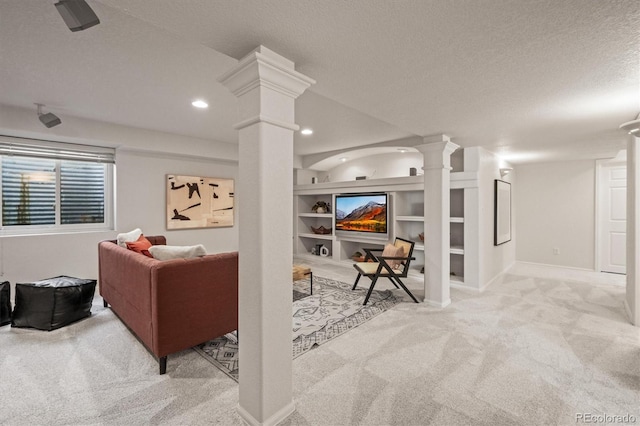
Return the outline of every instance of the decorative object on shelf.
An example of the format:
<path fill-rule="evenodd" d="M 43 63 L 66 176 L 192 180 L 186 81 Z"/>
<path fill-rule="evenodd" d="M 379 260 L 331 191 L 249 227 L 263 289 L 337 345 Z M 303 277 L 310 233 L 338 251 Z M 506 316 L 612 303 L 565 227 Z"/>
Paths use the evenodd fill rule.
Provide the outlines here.
<path fill-rule="evenodd" d="M 353 260 L 357 262 L 363 262 L 364 260 L 364 255 L 359 251 L 357 251 L 353 253 L 351 257 L 352 259 Z"/>
<path fill-rule="evenodd" d="M 168 230 L 195 228 L 229 227 L 234 225 L 234 179 L 174 175 L 170 174 L 166 178 L 166 203 L 167 225 Z"/>
<path fill-rule="evenodd" d="M 326 246 L 322 245 L 320 249 L 320 256 L 325 257 L 327 257 L 329 254 L 329 250 Z"/>
<path fill-rule="evenodd" d="M 424 274 L 424 266 L 423 266 L 420 271 L 421 274 Z"/>
<path fill-rule="evenodd" d="M 316 177 L 312 177 L 311 182 L 312 184 L 316 184 L 317 183 L 317 179 Z"/>
<path fill-rule="evenodd" d="M 497 246 L 505 243 L 511 241 L 511 183 L 495 179 L 494 196 L 494 245 Z"/>
<path fill-rule="evenodd" d="M 420 233 L 419 235 L 418 233 L 418 236 L 421 242 L 424 242 L 424 233 Z"/>
<path fill-rule="evenodd" d="M 318 256 L 322 255 L 321 254 L 321 251 L 324 246 L 323 244 L 316 244 L 313 250 L 312 249 L 312 253 Z"/>
<path fill-rule="evenodd" d="M 331 234 L 332 230 L 332 228 L 326 228 L 323 226 L 316 228 L 312 226 L 310 226 L 311 230 L 316 234 L 325 235 Z"/>
<path fill-rule="evenodd" d="M 315 213 L 331 213 L 331 211 L 330 204 L 325 202 L 326 201 L 317 201 L 313 207 L 312 206 L 312 211 Z"/>
<path fill-rule="evenodd" d="M 409 175 L 412 176 L 417 176 L 417 169 L 415 167 L 411 167 L 410 170 Z"/>

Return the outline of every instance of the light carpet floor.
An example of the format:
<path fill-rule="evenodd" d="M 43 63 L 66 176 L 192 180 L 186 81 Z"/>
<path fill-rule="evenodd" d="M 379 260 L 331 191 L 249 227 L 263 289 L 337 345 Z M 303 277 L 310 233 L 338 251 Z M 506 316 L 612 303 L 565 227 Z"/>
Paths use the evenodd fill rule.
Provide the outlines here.
<path fill-rule="evenodd" d="M 367 290 L 360 287 L 353 290 L 351 284 L 325 278 L 316 275 L 313 280 L 314 293 L 310 295 L 310 282 L 308 278 L 293 283 L 294 300 L 292 307 L 292 335 L 293 345 L 292 358 L 297 358 L 315 347 L 324 344 L 384 312 L 400 301 L 389 291 L 373 291 L 367 305 L 362 305 Z M 202 356 L 237 382 L 239 377 L 239 346 L 236 331 L 193 348 Z"/>
<path fill-rule="evenodd" d="M 623 309 L 624 290 L 620 279 L 601 280 L 599 276 L 575 276 L 571 271 L 514 269 L 480 294 L 452 289 L 452 305 L 442 310 L 420 304 L 402 303 L 349 332 L 345 338 L 335 339 L 297 359 L 293 364 L 294 392 L 297 411 L 284 421 L 283 425 L 458 425 L 575 425 L 578 413 L 617 415 L 632 414 L 640 425 L 640 329 L 629 325 Z M 236 412 L 239 386 L 191 349 L 169 357 L 167 375 L 157 375 L 157 363 L 102 302 L 98 296 L 91 318 L 49 333 L 25 329 L 0 328 L 0 423 L 10 425 L 132 424 L 243 424 Z M 355 277 L 353 269 L 304 259 L 320 275 L 348 282 Z M 416 295 L 420 294 L 420 275 L 407 282 Z M 400 298 L 403 291 L 392 290 Z"/>

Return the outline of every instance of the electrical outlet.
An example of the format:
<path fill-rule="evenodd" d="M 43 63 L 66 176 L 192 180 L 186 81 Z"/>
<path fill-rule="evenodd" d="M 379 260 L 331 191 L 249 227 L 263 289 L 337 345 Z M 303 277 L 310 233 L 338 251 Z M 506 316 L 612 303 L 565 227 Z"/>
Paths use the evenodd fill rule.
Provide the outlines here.
<path fill-rule="evenodd" d="M 553 247 L 553 254 L 555 255 L 559 255 L 560 253 L 560 252 L 559 248 L 555 247 L 554 249 Z"/>

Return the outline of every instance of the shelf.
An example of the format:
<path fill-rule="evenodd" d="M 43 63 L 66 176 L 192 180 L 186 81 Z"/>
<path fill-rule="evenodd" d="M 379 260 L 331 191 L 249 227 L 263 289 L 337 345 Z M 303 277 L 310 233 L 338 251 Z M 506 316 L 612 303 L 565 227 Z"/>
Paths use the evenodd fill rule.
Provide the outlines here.
<path fill-rule="evenodd" d="M 463 255 L 464 255 L 464 248 L 461 246 L 451 246 L 450 249 L 450 254 Z M 414 247 L 414 251 L 424 251 L 424 244 L 415 243 Z"/>
<path fill-rule="evenodd" d="M 368 243 L 376 245 L 380 245 L 383 246 L 387 244 L 387 237 L 383 238 L 385 239 L 368 238 L 360 236 L 352 236 L 354 237 L 340 235 L 340 236 L 336 238 L 340 241 L 351 242 L 364 243 Z"/>
<path fill-rule="evenodd" d="M 298 236 L 302 238 L 320 239 L 325 240 L 333 240 L 334 236 L 330 234 L 323 234 L 303 233 L 299 233 Z"/>
<path fill-rule="evenodd" d="M 424 217 L 422 216 L 397 216 L 395 221 L 404 222 L 422 222 L 424 221 Z M 451 217 L 450 219 L 450 223 L 464 223 L 464 218 L 462 217 Z"/>
<path fill-rule="evenodd" d="M 424 221 L 424 217 L 422 216 L 396 216 L 396 221 L 415 222 L 422 222 Z"/>
<path fill-rule="evenodd" d="M 464 247 L 462 246 L 451 246 L 450 249 L 450 254 L 463 255 L 464 255 Z"/>
<path fill-rule="evenodd" d="M 298 216 L 301 217 L 305 217 L 324 218 L 333 218 L 333 214 L 331 213 L 299 213 Z"/>

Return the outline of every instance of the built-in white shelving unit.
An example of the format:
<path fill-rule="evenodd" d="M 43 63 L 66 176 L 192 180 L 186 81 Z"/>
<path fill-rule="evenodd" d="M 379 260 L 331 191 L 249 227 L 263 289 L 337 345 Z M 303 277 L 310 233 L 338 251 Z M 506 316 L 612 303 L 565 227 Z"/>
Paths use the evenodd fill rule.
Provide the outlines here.
<path fill-rule="evenodd" d="M 465 252 L 464 248 L 465 244 L 464 219 L 465 214 L 464 197 L 464 188 L 453 187 L 450 192 L 450 268 L 451 278 L 454 283 L 459 284 L 464 283 L 465 269 L 465 263 L 464 258 Z"/>
<path fill-rule="evenodd" d="M 331 206 L 333 203 L 333 196 L 329 193 L 324 194 L 300 195 L 294 196 L 294 207 L 295 211 L 294 232 L 295 238 L 294 249 L 296 253 L 310 253 L 314 251 L 318 245 L 323 245 L 328 248 L 331 255 L 334 237 L 333 232 L 329 234 L 315 234 L 310 227 L 318 228 L 322 226 L 325 228 L 332 228 L 333 215 L 329 212 L 319 213 L 313 211 L 313 206 L 319 201 L 323 201 Z"/>
<path fill-rule="evenodd" d="M 295 228 L 294 233 L 296 255 L 310 254 L 319 243 L 329 248 L 330 257 L 336 261 L 350 261 L 354 252 L 358 251 L 363 252 L 363 248 L 382 248 L 388 241 L 398 237 L 415 242 L 413 268 L 417 274 L 425 263 L 424 254 L 424 243 L 418 235 L 424 232 L 424 183 L 422 176 L 343 182 L 298 185 L 294 187 Z M 368 238 L 364 236 L 350 236 L 336 235 L 333 226 L 333 213 L 313 213 L 312 208 L 317 201 L 325 201 L 333 207 L 336 193 L 387 192 L 390 196 L 388 207 L 389 239 Z M 465 188 L 477 187 L 477 173 L 467 172 L 455 172 L 451 174 L 450 213 L 450 261 L 452 285 L 464 285 L 465 269 L 465 228 L 469 225 L 465 220 Z M 324 235 L 312 233 L 310 226 L 332 228 L 331 234 Z"/>

